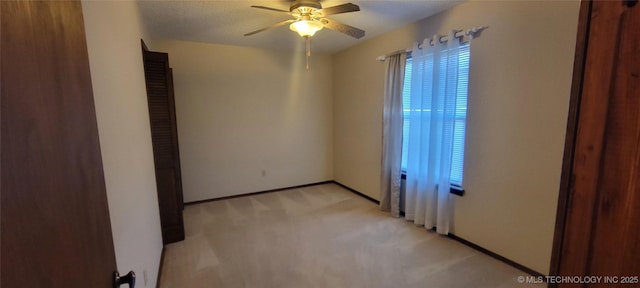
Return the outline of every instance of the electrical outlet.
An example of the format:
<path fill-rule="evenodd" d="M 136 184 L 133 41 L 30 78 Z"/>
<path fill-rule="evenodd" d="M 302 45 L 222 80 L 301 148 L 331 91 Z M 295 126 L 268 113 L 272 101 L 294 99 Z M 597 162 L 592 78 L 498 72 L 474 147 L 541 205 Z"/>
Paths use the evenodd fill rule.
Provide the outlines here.
<path fill-rule="evenodd" d="M 266 173 L 267 175 L 266 170 L 262 170 L 261 172 L 261 176 L 264 177 L 266 177 Z"/>
<path fill-rule="evenodd" d="M 147 287 L 148 279 L 147 270 L 145 270 L 147 269 L 143 270 L 143 276 L 144 286 Z"/>

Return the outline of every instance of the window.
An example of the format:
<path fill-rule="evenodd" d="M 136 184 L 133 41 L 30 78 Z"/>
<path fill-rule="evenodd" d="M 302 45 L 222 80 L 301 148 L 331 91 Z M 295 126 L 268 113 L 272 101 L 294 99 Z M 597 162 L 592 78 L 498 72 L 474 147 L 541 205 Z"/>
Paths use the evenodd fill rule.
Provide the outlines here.
<path fill-rule="evenodd" d="M 456 115 L 454 127 L 453 152 L 450 175 L 451 183 L 456 186 L 462 187 L 465 137 L 467 106 L 469 68 L 470 56 L 470 48 L 469 43 L 461 45 L 458 49 L 459 53 L 458 68 L 458 85 L 456 101 Z M 407 164 L 408 136 L 411 117 L 410 112 L 412 62 L 412 58 L 407 58 L 405 69 L 405 77 L 403 87 L 403 114 L 404 118 L 403 129 L 402 158 L 401 166 L 403 171 L 406 171 Z M 447 59 L 439 59 L 443 62 Z"/>
<path fill-rule="evenodd" d="M 405 68 L 405 76 L 403 86 L 402 98 L 403 116 L 403 131 L 402 154 L 401 167 L 403 172 L 405 172 L 407 167 L 408 138 L 410 118 L 410 107 L 411 82 L 412 66 L 412 59 L 409 57 L 407 57 Z"/>

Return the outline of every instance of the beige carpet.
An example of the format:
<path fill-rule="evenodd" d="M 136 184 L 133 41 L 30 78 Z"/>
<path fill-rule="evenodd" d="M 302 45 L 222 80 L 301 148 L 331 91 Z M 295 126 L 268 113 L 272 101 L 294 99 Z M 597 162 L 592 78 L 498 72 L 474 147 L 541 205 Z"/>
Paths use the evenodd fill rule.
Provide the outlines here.
<path fill-rule="evenodd" d="M 184 241 L 166 246 L 160 287 L 392 287 L 532 287 L 517 282 L 517 276 L 527 276 L 522 272 L 446 237 L 440 236 L 403 219 L 391 218 L 388 213 L 380 212 L 377 205 L 334 184 L 326 184 L 302 188 L 209 202 L 185 207 L 184 215 L 186 237 Z"/>

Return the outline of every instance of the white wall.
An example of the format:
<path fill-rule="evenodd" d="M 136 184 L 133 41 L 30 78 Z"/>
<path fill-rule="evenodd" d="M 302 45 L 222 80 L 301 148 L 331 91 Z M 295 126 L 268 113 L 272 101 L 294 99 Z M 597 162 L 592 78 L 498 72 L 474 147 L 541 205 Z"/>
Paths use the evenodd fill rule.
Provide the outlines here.
<path fill-rule="evenodd" d="M 195 201 L 325 181 L 333 179 L 333 145 L 331 57 L 324 55 L 315 54 L 311 59 L 311 71 L 305 71 L 304 52 L 284 52 L 244 47 L 219 45 L 179 41 L 165 41 L 157 40 L 150 45 L 151 50 L 169 53 L 169 61 L 174 73 L 174 85 L 184 196 L 184 202 Z"/>
<path fill-rule="evenodd" d="M 579 2 L 573 1 L 475 1 L 462 4 L 450 10 L 378 37 L 336 54 L 333 58 L 334 134 L 334 146 L 335 180 L 374 198 L 379 198 L 379 187 L 384 70 L 385 64 L 374 59 L 378 56 L 401 49 L 411 48 L 413 42 L 437 33 L 445 35 L 448 30 L 484 25 L 491 27 L 472 43 L 464 180 L 465 196 L 455 198 L 454 234 L 542 273 L 547 273 L 549 268 L 569 98 Z"/>
<path fill-rule="evenodd" d="M 103 163 L 117 265 L 122 275 L 133 269 L 138 277 L 137 287 L 155 287 L 162 249 L 162 240 L 151 141 L 140 40 L 144 35 L 136 2 L 82 1 L 87 42 Z"/>

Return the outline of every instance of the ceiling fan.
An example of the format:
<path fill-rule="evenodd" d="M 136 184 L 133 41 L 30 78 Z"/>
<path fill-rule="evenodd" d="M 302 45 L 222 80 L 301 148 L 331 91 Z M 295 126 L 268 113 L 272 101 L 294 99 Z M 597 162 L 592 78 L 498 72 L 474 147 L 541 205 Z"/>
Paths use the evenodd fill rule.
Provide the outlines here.
<path fill-rule="evenodd" d="M 243 36 L 250 36 L 270 29 L 289 24 L 290 29 L 296 32 L 302 37 L 307 39 L 323 28 L 327 28 L 348 35 L 357 39 L 364 37 L 365 31 L 336 21 L 325 17 L 326 16 L 360 11 L 359 6 L 351 3 L 343 4 L 326 8 L 323 8 L 318 0 L 293 0 L 288 11 L 280 9 L 262 6 L 250 6 L 253 8 L 263 9 L 277 12 L 286 13 L 294 17 L 294 19 L 286 20 L 264 28 L 246 34 Z"/>

